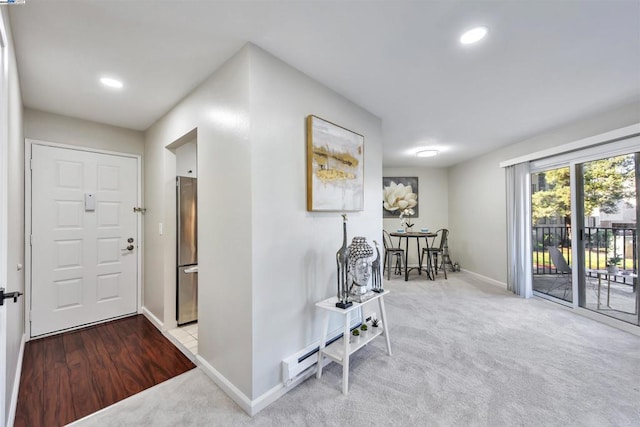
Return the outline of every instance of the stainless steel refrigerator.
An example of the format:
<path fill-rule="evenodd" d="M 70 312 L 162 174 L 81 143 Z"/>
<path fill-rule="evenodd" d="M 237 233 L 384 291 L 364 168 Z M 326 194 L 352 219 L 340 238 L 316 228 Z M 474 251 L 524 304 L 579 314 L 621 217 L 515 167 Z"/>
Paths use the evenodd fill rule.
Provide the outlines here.
<path fill-rule="evenodd" d="M 177 300 L 176 315 L 178 326 L 197 321 L 198 282 L 197 239 L 197 178 L 177 177 Z"/>

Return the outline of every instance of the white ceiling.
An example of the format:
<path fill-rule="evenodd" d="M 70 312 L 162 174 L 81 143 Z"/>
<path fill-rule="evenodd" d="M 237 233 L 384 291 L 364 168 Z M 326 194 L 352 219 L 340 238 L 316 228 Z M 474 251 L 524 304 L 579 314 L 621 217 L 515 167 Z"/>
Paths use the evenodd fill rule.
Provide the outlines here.
<path fill-rule="evenodd" d="M 384 166 L 448 166 L 586 116 L 640 100 L 640 1 L 567 1 L 432 1 L 302 1 L 152 1 L 28 0 L 26 5 L 9 7 L 23 97 L 27 107 L 139 130 L 147 129 L 249 40 L 380 117 L 384 127 Z M 480 24 L 489 26 L 489 36 L 477 45 L 463 46 L 457 42 L 461 31 Z M 119 92 L 100 87 L 97 78 L 105 73 L 122 78 L 126 87 Z M 420 160 L 410 153 L 423 146 L 442 147 L 441 156 Z M 329 119 L 341 124 L 339 116 Z"/>

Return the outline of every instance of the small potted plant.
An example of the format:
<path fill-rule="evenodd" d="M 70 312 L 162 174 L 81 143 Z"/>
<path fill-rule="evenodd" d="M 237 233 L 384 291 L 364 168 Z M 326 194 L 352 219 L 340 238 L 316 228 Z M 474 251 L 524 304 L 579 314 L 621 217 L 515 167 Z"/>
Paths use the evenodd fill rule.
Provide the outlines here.
<path fill-rule="evenodd" d="M 368 327 L 366 323 L 363 323 L 360 327 L 360 329 L 362 332 L 366 332 L 368 329 Z"/>
<path fill-rule="evenodd" d="M 352 336 L 349 342 L 357 342 L 357 341 L 359 338 L 360 332 L 358 328 L 356 328 L 351 331 Z"/>
<path fill-rule="evenodd" d="M 619 255 L 616 254 L 610 258 L 609 259 L 607 263 L 607 272 L 610 274 L 617 274 L 618 272 L 618 265 L 622 259 Z"/>
<path fill-rule="evenodd" d="M 377 328 L 379 325 L 379 320 L 377 318 L 373 318 L 371 321 L 371 326 L 375 328 Z"/>

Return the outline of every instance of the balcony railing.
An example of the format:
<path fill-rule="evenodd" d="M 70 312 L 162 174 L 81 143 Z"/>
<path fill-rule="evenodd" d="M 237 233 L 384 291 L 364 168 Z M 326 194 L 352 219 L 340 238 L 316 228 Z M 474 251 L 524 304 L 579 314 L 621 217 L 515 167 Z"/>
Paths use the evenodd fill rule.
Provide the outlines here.
<path fill-rule="evenodd" d="M 636 228 L 586 227 L 583 236 L 585 251 L 585 264 L 587 269 L 605 269 L 609 258 L 615 254 L 623 258 L 618 265 L 620 269 L 630 270 L 637 274 L 637 235 Z M 532 231 L 533 255 L 533 266 L 534 274 L 557 274 L 557 270 L 551 261 L 546 247 L 555 246 L 559 248 L 571 266 L 571 227 L 565 226 L 535 226 Z"/>

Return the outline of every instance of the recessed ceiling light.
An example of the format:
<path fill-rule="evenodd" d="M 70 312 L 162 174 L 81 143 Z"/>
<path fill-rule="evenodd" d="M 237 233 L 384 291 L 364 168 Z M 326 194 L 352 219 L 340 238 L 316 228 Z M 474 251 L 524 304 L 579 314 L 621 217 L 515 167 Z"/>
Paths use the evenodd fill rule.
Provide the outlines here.
<path fill-rule="evenodd" d="M 100 77 L 100 82 L 107 87 L 119 89 L 123 87 L 123 83 L 121 81 L 111 78 L 106 77 L 102 77 L 101 79 Z"/>
<path fill-rule="evenodd" d="M 484 38 L 488 31 L 488 27 L 480 26 L 467 31 L 460 36 L 460 43 L 465 44 L 472 44 L 477 42 Z"/>
<path fill-rule="evenodd" d="M 439 151 L 437 150 L 424 150 L 416 152 L 416 156 L 419 157 L 431 157 L 435 156 L 439 154 Z"/>

